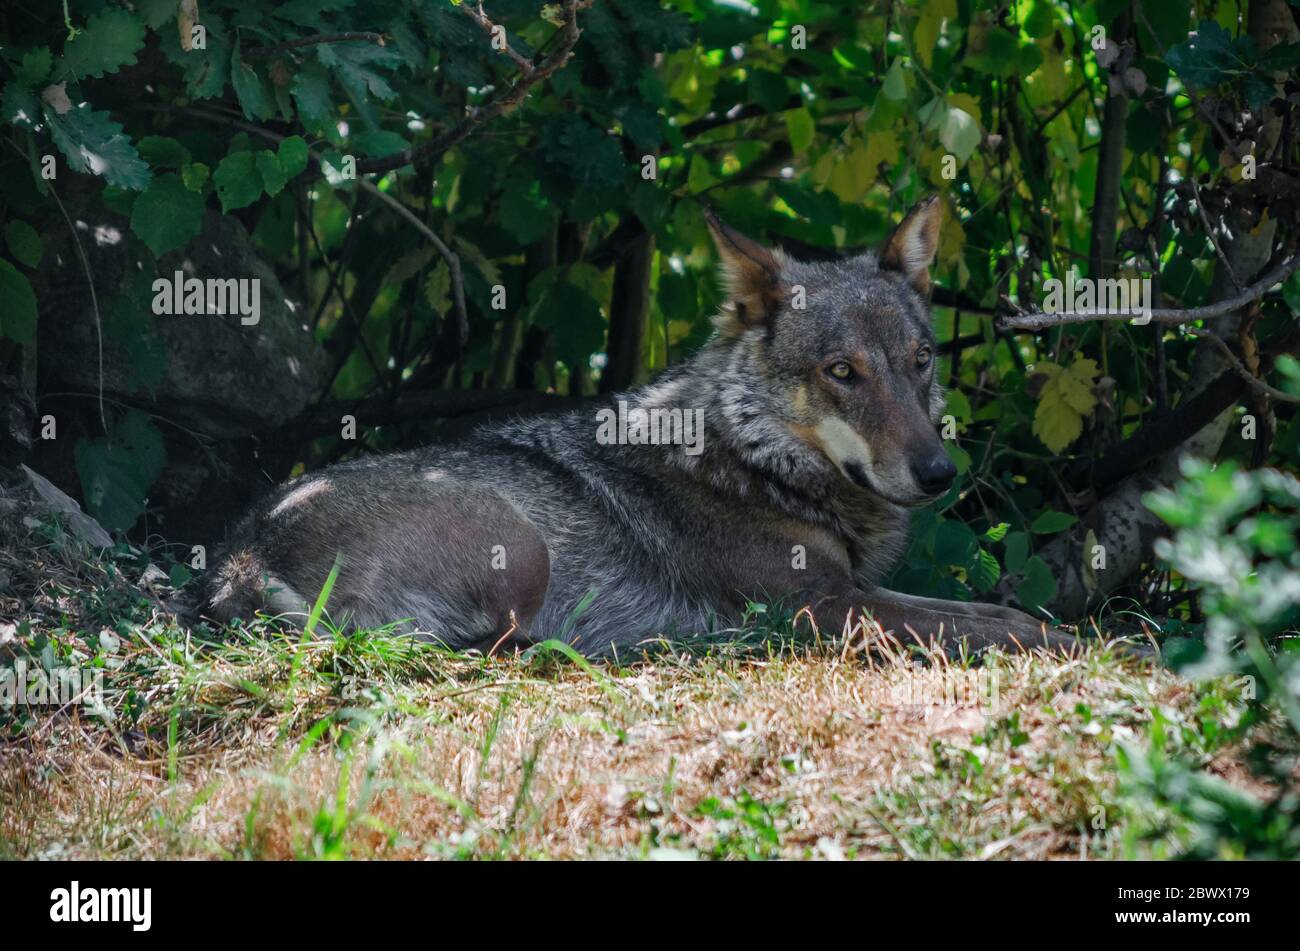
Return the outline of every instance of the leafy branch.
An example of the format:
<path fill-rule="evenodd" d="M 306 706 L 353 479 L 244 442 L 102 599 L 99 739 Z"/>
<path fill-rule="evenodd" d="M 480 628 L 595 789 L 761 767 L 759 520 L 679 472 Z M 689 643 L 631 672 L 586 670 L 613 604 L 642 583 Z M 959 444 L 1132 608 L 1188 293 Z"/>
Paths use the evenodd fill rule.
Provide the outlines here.
<path fill-rule="evenodd" d="M 464 121 L 427 143 L 401 150 L 389 156 L 357 162 L 357 171 L 363 173 L 391 171 L 405 165 L 433 160 L 461 142 L 482 125 L 513 110 L 525 99 L 532 88 L 547 79 L 567 63 L 581 35 L 577 22 L 577 13 L 589 7 L 594 0 L 562 0 L 563 20 L 557 34 L 561 39 L 557 48 L 537 64 L 527 59 L 528 67 L 507 92 L 483 106 L 471 109 Z M 476 9 L 461 5 L 465 14 L 491 32 L 494 24 L 482 14 L 481 6 Z M 526 59 L 506 43 L 507 55 L 516 62 Z"/>

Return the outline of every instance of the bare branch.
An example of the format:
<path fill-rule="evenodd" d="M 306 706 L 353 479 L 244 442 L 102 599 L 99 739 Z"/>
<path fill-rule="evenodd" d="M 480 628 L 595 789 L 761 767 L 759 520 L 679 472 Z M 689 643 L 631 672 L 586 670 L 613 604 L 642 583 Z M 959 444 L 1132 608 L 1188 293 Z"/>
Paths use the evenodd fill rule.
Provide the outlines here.
<path fill-rule="evenodd" d="M 1153 308 L 1150 313 L 1151 320 L 1162 323 L 1179 324 L 1217 317 L 1235 310 L 1258 299 L 1272 287 L 1285 279 L 1300 266 L 1300 254 L 1293 253 L 1285 258 L 1262 277 L 1233 296 L 1212 304 L 1183 309 Z M 1003 329 L 1035 331 L 1054 326 L 1099 320 L 1110 321 L 1131 321 L 1138 313 L 1099 313 L 1095 311 L 1065 311 L 1050 313 L 1040 311 L 1006 316 L 999 319 L 998 326 Z"/>
<path fill-rule="evenodd" d="M 1194 175 L 1187 178 L 1193 191 L 1199 217 L 1205 230 L 1207 236 L 1234 287 L 1241 289 L 1242 285 L 1223 250 L 1215 234 L 1215 230 L 1209 219 Z"/>
<path fill-rule="evenodd" d="M 1244 379 L 1249 387 L 1257 393 L 1277 401 L 1296 404 L 1300 404 L 1300 396 L 1293 395 L 1270 386 L 1251 373 L 1231 350 L 1225 341 L 1211 331 L 1194 328 L 1183 328 L 1184 332 L 1196 338 L 1213 343 L 1234 371 Z"/>
<path fill-rule="evenodd" d="M 503 94 L 483 106 L 470 110 L 464 121 L 429 142 L 380 158 L 357 162 L 357 172 L 364 173 L 391 171 L 405 165 L 436 158 L 465 139 L 480 126 L 514 109 L 525 99 L 532 87 L 548 78 L 567 62 L 581 34 L 576 19 L 578 11 L 588 8 L 593 0 L 562 0 L 563 23 L 558 32 L 561 39 L 559 46 L 539 63 L 534 64 Z M 466 10 L 471 17 L 477 19 L 475 12 Z M 484 17 L 489 30 L 493 24 Z"/>
<path fill-rule="evenodd" d="M 496 30 L 501 28 L 503 38 L 505 34 L 505 30 L 486 16 L 481 0 L 473 8 L 468 4 L 461 4 L 460 9 L 480 26 L 492 42 L 496 37 Z M 515 63 L 523 77 L 528 78 L 534 73 L 536 68 L 531 59 L 522 55 L 506 40 L 503 52 Z"/>

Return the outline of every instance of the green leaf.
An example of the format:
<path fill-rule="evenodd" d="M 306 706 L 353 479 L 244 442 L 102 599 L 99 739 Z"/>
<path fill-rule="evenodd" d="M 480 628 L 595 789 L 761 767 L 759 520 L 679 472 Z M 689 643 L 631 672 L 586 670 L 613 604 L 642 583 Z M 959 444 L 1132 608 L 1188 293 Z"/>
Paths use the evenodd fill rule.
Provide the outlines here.
<path fill-rule="evenodd" d="M 25 221 L 13 219 L 5 226 L 5 239 L 10 252 L 16 260 L 30 268 L 36 268 L 39 264 L 43 249 L 41 240 L 35 229 Z"/>
<path fill-rule="evenodd" d="M 815 138 L 815 124 L 810 112 L 805 108 L 802 107 L 785 112 L 785 120 L 792 150 L 796 154 L 804 154 Z"/>
<path fill-rule="evenodd" d="M 347 43 L 335 45 L 322 44 L 316 47 L 317 56 L 323 65 L 337 69 L 339 78 L 344 87 L 363 101 L 368 93 L 383 101 L 391 100 L 396 94 L 385 76 L 375 71 L 372 67 L 377 66 L 396 68 L 402 64 L 402 57 L 394 49 L 367 43 Z"/>
<path fill-rule="evenodd" d="M 291 88 L 291 93 L 297 105 L 298 113 L 305 128 L 313 132 L 321 132 L 333 117 L 334 107 L 331 98 L 331 89 L 329 75 L 315 62 L 304 65 L 297 73 Z"/>
<path fill-rule="evenodd" d="M 1254 59 L 1254 44 L 1248 37 L 1234 38 L 1214 20 L 1203 20 L 1198 24 L 1196 33 L 1184 42 L 1169 49 L 1164 59 L 1183 81 L 1197 87 L 1206 87 L 1229 81 L 1249 71 Z"/>
<path fill-rule="evenodd" d="M 263 77 L 253 68 L 242 62 L 238 46 L 231 54 L 231 80 L 243 112 L 247 118 L 262 120 L 269 119 L 274 113 L 274 101 Z"/>
<path fill-rule="evenodd" d="M 201 193 L 210 175 L 210 170 L 206 164 L 198 162 L 184 164 L 181 169 L 182 181 L 190 191 Z"/>
<path fill-rule="evenodd" d="M 1015 34 L 996 26 L 989 29 L 983 36 L 983 47 L 977 52 L 967 55 L 964 63 L 974 70 L 996 76 L 1009 76 L 1017 71 L 1019 47 Z"/>
<path fill-rule="evenodd" d="M 1171 47 L 1185 39 L 1188 35 L 1189 17 L 1191 6 L 1186 0 L 1143 0 L 1142 15 L 1138 20 L 1141 28 L 1142 48 L 1149 50 L 1157 50 L 1163 47 Z M 1154 41 L 1147 27 L 1155 31 Z"/>
<path fill-rule="evenodd" d="M 109 184 L 133 190 L 143 190 L 150 182 L 152 174 L 147 164 L 141 160 L 134 146 L 122 132 L 122 125 L 112 121 L 107 111 L 94 112 L 84 104 L 61 115 L 46 106 L 44 114 L 56 146 L 63 152 L 74 171 L 103 176 Z"/>
<path fill-rule="evenodd" d="M 161 435 L 147 415 L 132 408 L 112 429 L 109 438 L 80 439 L 74 447 L 74 461 L 82 487 L 87 511 L 110 531 L 125 531 L 130 529 L 144 511 L 149 489 L 161 473 L 165 462 L 164 442 Z"/>
<path fill-rule="evenodd" d="M 692 194 L 701 194 L 720 180 L 712 173 L 708 161 L 704 156 L 697 153 L 691 157 L 687 182 L 688 191 Z"/>
<path fill-rule="evenodd" d="M 542 134 L 542 150 L 545 161 L 552 167 L 554 173 L 570 183 L 591 188 L 613 188 L 623 185 L 625 166 L 623 154 L 615 139 L 580 116 L 565 114 L 548 120 Z"/>
<path fill-rule="evenodd" d="M 101 198 L 105 208 L 114 213 L 128 217 L 130 216 L 135 200 L 138 196 L 138 192 L 107 184 L 101 193 Z"/>
<path fill-rule="evenodd" d="M 571 283 L 556 283 L 547 290 L 535 309 L 533 317 L 535 325 L 552 333 L 555 345 L 556 357 L 572 368 L 586 364 L 592 354 L 600 350 L 604 343 L 605 324 L 599 305 L 588 293 Z"/>
<path fill-rule="evenodd" d="M 936 564 L 965 567 L 970 563 L 978 547 L 978 541 L 973 531 L 963 522 L 953 519 L 944 519 L 939 524 L 935 536 L 933 557 Z"/>
<path fill-rule="evenodd" d="M 181 52 L 176 40 L 172 39 L 184 70 L 187 93 L 193 98 L 198 99 L 223 97 L 230 79 L 230 64 L 232 53 L 232 44 L 217 16 L 204 9 L 202 19 L 207 31 L 207 51 Z"/>
<path fill-rule="evenodd" d="M 34 345 L 36 338 L 37 310 L 36 298 L 28 279 L 7 261 L 0 260 L 0 335 L 26 346 Z"/>
<path fill-rule="evenodd" d="M 881 93 L 885 99 L 893 101 L 901 101 L 907 97 L 907 86 L 901 57 L 896 57 L 887 72 L 881 88 Z"/>
<path fill-rule="evenodd" d="M 21 64 L 16 73 L 18 82 L 28 87 L 34 87 L 43 82 L 48 76 L 52 67 L 53 59 L 50 51 L 46 46 L 27 51 L 22 57 Z"/>
<path fill-rule="evenodd" d="M 54 71 L 54 80 L 81 79 L 87 77 L 99 77 L 116 72 L 122 67 L 136 64 L 136 52 L 144 46 L 145 27 L 138 17 L 120 8 L 108 8 L 101 13 L 91 16 L 73 39 L 69 40 Z"/>
<path fill-rule="evenodd" d="M 1029 556 L 1029 535 L 1023 532 L 1014 532 L 1007 535 L 1004 542 L 1004 563 L 1008 572 L 1021 572 Z"/>
<path fill-rule="evenodd" d="M 193 573 L 184 565 L 179 563 L 175 563 L 170 566 L 168 573 L 169 584 L 176 589 L 183 588 L 193 577 Z"/>
<path fill-rule="evenodd" d="M 1044 511 L 1037 516 L 1030 527 L 1030 531 L 1035 534 L 1054 534 L 1072 526 L 1077 522 L 1077 516 L 1049 509 Z"/>
<path fill-rule="evenodd" d="M 1027 35 L 1035 39 L 1040 39 L 1048 36 L 1054 31 L 1056 17 L 1053 5 L 1049 0 L 1033 0 L 1032 4 L 1022 23 L 1024 31 Z"/>
<path fill-rule="evenodd" d="M 528 245 L 539 239 L 555 225 L 555 213 L 541 196 L 540 184 L 535 180 L 512 178 L 507 182 L 499 200 L 498 211 L 498 221 L 515 239 L 521 245 Z"/>
<path fill-rule="evenodd" d="M 284 187 L 286 180 L 284 169 L 277 155 L 269 150 L 260 150 L 255 155 L 255 162 L 267 195 L 276 196 Z"/>
<path fill-rule="evenodd" d="M 302 137 L 295 135 L 288 137 L 280 142 L 277 154 L 286 179 L 291 179 L 302 173 L 308 165 L 308 146 Z"/>
<path fill-rule="evenodd" d="M 996 557 L 991 553 L 981 548 L 977 550 L 975 557 L 967 567 L 968 577 L 973 587 L 981 593 L 989 592 L 996 584 L 1001 576 L 1001 568 Z"/>
<path fill-rule="evenodd" d="M 1057 584 L 1046 563 L 1036 555 L 1029 558 L 1024 567 L 1024 577 L 1016 587 L 1016 592 L 1025 610 L 1037 616 L 1039 607 L 1046 607 L 1057 594 Z"/>
<path fill-rule="evenodd" d="M 5 123 L 30 130 L 39 122 L 42 111 L 39 100 L 31 91 L 16 81 L 12 81 L 5 84 L 3 92 L 0 96 L 0 117 Z"/>
<path fill-rule="evenodd" d="M 230 153 L 219 164 L 212 177 L 224 212 L 246 207 L 260 198 L 263 192 L 263 180 L 257 168 L 255 153 L 247 151 Z"/>
<path fill-rule="evenodd" d="M 180 175 L 168 173 L 156 177 L 150 186 L 135 201 L 131 216 L 131 227 L 157 258 L 183 246 L 201 231 L 205 203 L 200 195 L 186 187 Z"/>
<path fill-rule="evenodd" d="M 141 138 L 136 145 L 142 158 L 156 168 L 179 168 L 191 159 L 190 151 L 173 138 L 153 135 Z"/>
<path fill-rule="evenodd" d="M 1006 536 L 1010 526 L 1008 522 L 1001 522 L 992 526 L 984 533 L 983 538 L 990 542 L 995 542 L 1003 540 Z"/>
<path fill-rule="evenodd" d="M 1269 71 L 1285 71 L 1289 72 L 1300 69 L 1300 42 L 1292 42 L 1277 45 L 1268 50 L 1259 58 L 1258 65 L 1261 69 Z"/>

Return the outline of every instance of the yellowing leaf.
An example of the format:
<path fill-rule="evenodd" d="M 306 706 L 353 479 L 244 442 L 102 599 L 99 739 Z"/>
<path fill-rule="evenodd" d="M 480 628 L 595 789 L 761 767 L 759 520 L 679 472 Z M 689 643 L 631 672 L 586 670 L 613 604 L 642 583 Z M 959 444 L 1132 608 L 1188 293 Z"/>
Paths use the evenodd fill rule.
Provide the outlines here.
<path fill-rule="evenodd" d="M 875 170 L 868 164 L 868 147 L 860 138 L 849 151 L 837 157 L 831 169 L 827 182 L 830 189 L 845 204 L 853 204 L 860 201 L 875 178 Z"/>
<path fill-rule="evenodd" d="M 867 155 L 868 161 L 873 171 L 873 181 L 876 167 L 881 163 L 896 164 L 899 158 L 900 150 L 900 144 L 894 132 L 872 132 L 867 138 Z"/>
<path fill-rule="evenodd" d="M 859 203 L 877 178 L 879 165 L 883 162 L 893 164 L 899 160 L 900 147 L 897 137 L 893 132 L 872 132 L 856 140 L 848 152 L 837 157 L 828 179 L 828 187 L 842 201 L 849 204 Z"/>
<path fill-rule="evenodd" d="M 950 213 L 944 215 L 940 233 L 937 257 L 940 266 L 945 268 L 953 266 L 960 261 L 965 240 L 965 232 L 956 214 Z"/>
<path fill-rule="evenodd" d="M 1092 413 L 1097 401 L 1092 389 L 1100 373 L 1098 365 L 1093 359 L 1077 358 L 1070 368 L 1057 376 L 1049 385 L 1054 385 L 1060 390 L 1062 399 L 1081 415 Z"/>
<path fill-rule="evenodd" d="M 1044 59 L 1035 72 L 1030 75 L 1026 84 L 1032 104 L 1036 106 L 1052 104 L 1063 99 L 1069 92 L 1069 79 L 1067 75 L 1065 59 L 1050 40 L 1038 43 Z"/>
<path fill-rule="evenodd" d="M 1099 374 L 1099 368 L 1094 360 L 1078 357 L 1070 367 L 1064 368 L 1049 362 L 1042 362 L 1034 366 L 1034 371 L 1048 378 L 1042 388 L 1033 423 L 1033 432 L 1053 452 L 1061 452 L 1082 433 L 1084 417 L 1093 411 L 1097 401 L 1092 389 Z"/>
<path fill-rule="evenodd" d="M 450 297 L 452 286 L 450 271 L 444 260 L 440 262 L 426 278 L 424 289 L 426 299 L 431 307 L 440 314 L 446 313 L 451 307 Z"/>
<path fill-rule="evenodd" d="M 943 21 L 948 18 L 955 18 L 957 14 L 956 0 L 927 0 L 922 9 L 921 14 L 913 33 L 914 52 L 923 65 L 928 68 L 932 65 L 934 49 L 942 27 Z"/>
<path fill-rule="evenodd" d="M 1082 416 L 1062 400 L 1058 392 L 1045 388 L 1035 413 L 1033 425 L 1033 432 L 1051 451 L 1060 453 L 1082 433 Z"/>
<path fill-rule="evenodd" d="M 806 108 L 798 108 L 787 112 L 785 118 L 792 151 L 796 154 L 802 154 L 812 144 L 815 134 L 815 126 L 813 118 Z"/>

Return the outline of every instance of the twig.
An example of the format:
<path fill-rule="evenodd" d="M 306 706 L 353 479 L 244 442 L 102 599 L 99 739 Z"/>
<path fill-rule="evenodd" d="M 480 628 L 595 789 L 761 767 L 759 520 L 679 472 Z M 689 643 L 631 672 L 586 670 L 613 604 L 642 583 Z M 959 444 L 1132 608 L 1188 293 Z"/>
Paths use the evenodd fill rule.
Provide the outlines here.
<path fill-rule="evenodd" d="M 324 34 L 299 38 L 270 46 L 251 48 L 242 52 L 243 58 L 264 58 L 286 50 L 330 43 L 354 41 L 365 41 L 384 46 L 387 38 L 385 34 L 370 32 L 344 32 L 332 34 Z"/>
<path fill-rule="evenodd" d="M 562 39 L 557 49 L 531 68 L 506 92 L 485 105 L 471 110 L 463 122 L 427 143 L 402 150 L 389 156 L 357 162 L 357 171 L 364 173 L 389 171 L 405 165 L 436 158 L 466 138 L 480 126 L 512 110 L 520 104 L 533 86 L 546 79 L 567 62 L 581 34 L 576 21 L 578 11 L 588 8 L 594 0 L 563 0 L 563 23 L 558 32 Z M 467 10 L 472 19 L 476 15 Z"/>
<path fill-rule="evenodd" d="M 88 282 L 96 326 L 98 373 L 98 409 L 103 431 L 107 437 L 108 429 L 104 407 L 103 343 L 102 334 L 102 321 L 91 267 L 75 226 L 58 196 L 53 184 L 48 184 L 48 188 L 68 226 L 79 255 Z M 28 157 L 18 146 L 6 138 L 4 141 L 23 159 Z"/>
<path fill-rule="evenodd" d="M 505 30 L 486 16 L 481 0 L 473 7 L 465 3 L 461 4 L 460 9 L 480 26 L 491 42 L 496 39 L 496 30 L 500 29 L 505 36 Z M 536 68 L 531 59 L 524 56 L 512 47 L 507 39 L 502 50 L 516 65 L 525 79 L 532 76 Z"/>
<path fill-rule="evenodd" d="M 89 261 L 75 226 L 58 196 L 56 191 L 51 183 L 49 189 L 65 220 L 71 233 L 84 269 L 89 287 L 96 328 L 98 370 L 97 404 L 102 428 L 107 438 L 108 429 L 104 407 L 104 382 L 102 322 L 93 275 Z"/>
<path fill-rule="evenodd" d="M 454 302 L 458 324 L 459 348 L 463 349 L 468 339 L 468 320 L 464 295 L 462 273 L 459 258 L 418 216 L 394 197 L 381 190 L 367 179 L 357 178 L 358 186 L 383 202 L 405 219 L 433 244 L 448 265 L 452 281 Z"/>
<path fill-rule="evenodd" d="M 1300 254 L 1294 253 L 1284 259 L 1261 278 L 1233 296 L 1212 304 L 1183 309 L 1153 308 L 1150 312 L 1150 320 L 1171 324 L 1180 324 L 1217 317 L 1235 310 L 1259 298 L 1273 286 L 1286 278 L 1300 266 Z M 1110 321 L 1128 321 L 1139 315 L 1132 313 L 1101 313 L 1094 311 L 1065 311 L 1050 313 L 1040 311 L 1006 316 L 999 319 L 998 326 L 1004 329 L 1025 330 L 1040 330 L 1048 327 L 1099 320 Z"/>
<path fill-rule="evenodd" d="M 1187 180 L 1191 185 L 1196 203 L 1198 214 L 1205 229 L 1207 237 L 1211 243 L 1218 257 L 1234 286 L 1240 290 L 1242 285 L 1216 237 L 1212 226 L 1207 214 L 1194 176 L 1189 176 Z"/>
<path fill-rule="evenodd" d="M 1186 327 L 1184 332 L 1198 339 L 1207 340 L 1216 346 L 1235 372 L 1239 374 L 1254 391 L 1276 401 L 1295 404 L 1300 404 L 1300 397 L 1277 389 L 1265 383 L 1249 371 L 1220 337 L 1208 330 Z"/>

